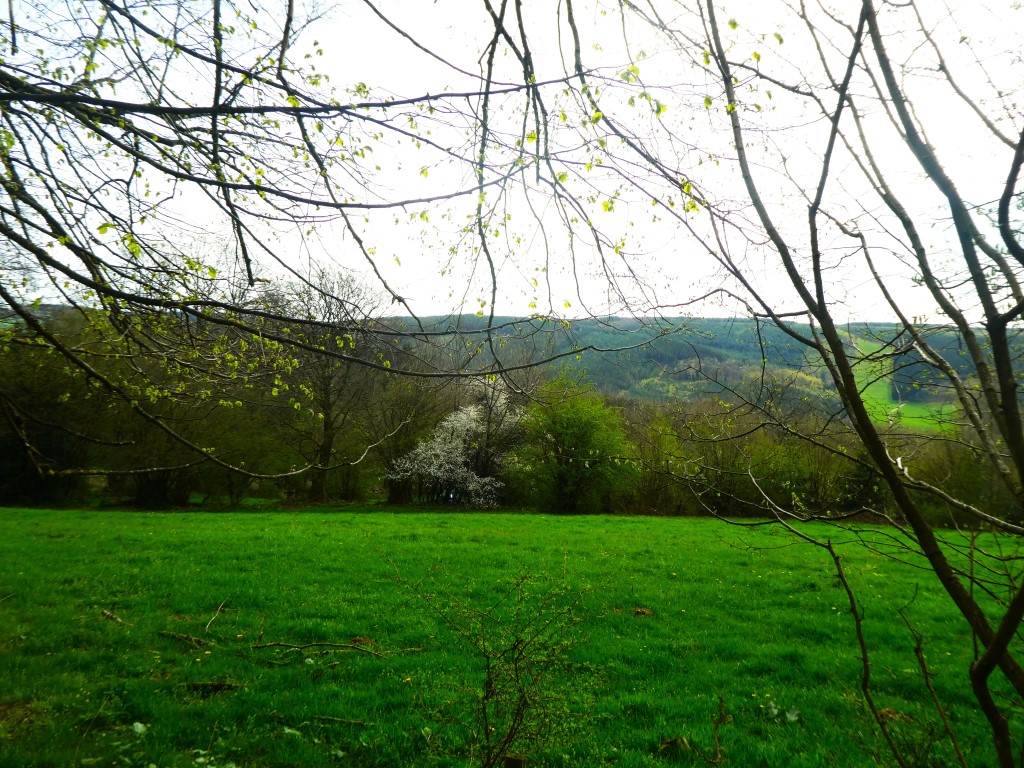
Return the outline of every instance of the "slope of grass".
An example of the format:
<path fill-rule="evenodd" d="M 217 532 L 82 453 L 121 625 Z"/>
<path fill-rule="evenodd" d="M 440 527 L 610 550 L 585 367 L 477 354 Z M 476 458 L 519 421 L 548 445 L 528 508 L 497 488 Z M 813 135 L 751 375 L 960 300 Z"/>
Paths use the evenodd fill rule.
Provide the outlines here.
<path fill-rule="evenodd" d="M 862 362 L 854 368 L 854 372 L 870 417 L 875 423 L 897 425 L 907 428 L 932 432 L 950 429 L 957 412 L 956 406 L 951 403 L 919 402 L 902 402 L 892 398 L 891 369 L 887 364 L 880 361 L 871 363 Z M 862 357 L 869 357 L 882 351 L 882 344 L 857 338 L 852 341 Z"/>
<path fill-rule="evenodd" d="M 474 742 L 457 720 L 482 689 L 483 663 L 443 615 L 471 634 L 475 612 L 502 603 L 498 615 L 511 622 L 501 597 L 518 575 L 530 573 L 532 594 L 576 603 L 570 667 L 550 670 L 557 683 L 555 744 L 529 748 L 537 766 L 621 766 L 700 765 L 713 749 L 720 696 L 725 708 L 717 736 L 731 766 L 864 766 L 884 751 L 857 693 L 860 669 L 848 604 L 826 557 L 767 528 L 734 528 L 711 520 L 436 513 L 279 512 L 204 514 L 2 510 L 0 525 L 0 766 L 465 766 Z M 971 644 L 964 627 L 924 574 L 856 547 L 844 547 L 850 577 L 867 607 L 866 628 L 874 650 L 875 692 L 901 738 L 933 754 L 932 766 L 951 763 L 946 742 L 929 736 L 937 721 L 911 652 L 913 640 L 895 610 L 911 602 L 906 614 L 929 639 L 928 660 L 972 766 L 992 764 L 984 726 L 965 684 Z"/>

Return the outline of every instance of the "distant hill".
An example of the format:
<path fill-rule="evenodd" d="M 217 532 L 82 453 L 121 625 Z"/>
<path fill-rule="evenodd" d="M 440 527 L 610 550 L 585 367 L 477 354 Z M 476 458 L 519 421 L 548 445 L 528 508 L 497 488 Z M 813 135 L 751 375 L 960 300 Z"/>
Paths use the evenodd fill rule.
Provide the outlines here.
<path fill-rule="evenodd" d="M 748 399 L 815 403 L 836 410 L 835 389 L 819 357 L 773 325 L 747 318 L 663 318 L 657 321 L 615 317 L 558 321 L 504 317 L 494 319 L 504 363 L 566 355 L 552 365 L 569 367 L 585 372 L 600 393 L 614 398 L 660 402 L 739 396 Z M 457 316 L 445 318 L 422 318 L 421 323 L 432 330 L 452 329 L 463 335 L 452 349 L 471 347 L 487 323 L 478 316 Z M 851 338 L 891 333 L 892 327 L 868 325 L 849 331 Z M 408 321 L 389 320 L 388 325 L 409 327 Z M 487 348 L 479 350 L 485 362 L 491 353 Z M 800 331 L 809 332 L 808 326 L 795 326 Z"/>
<path fill-rule="evenodd" d="M 672 319 L 666 326 L 679 329 L 651 339 L 653 329 L 635 320 L 617 321 L 613 327 L 606 322 L 588 320 L 573 322 L 573 331 L 581 347 L 592 345 L 601 349 L 620 350 L 599 354 L 589 353 L 573 364 L 584 368 L 600 390 L 607 395 L 655 400 L 718 397 L 736 389 L 748 397 L 755 396 L 765 379 L 818 398 L 831 386 L 820 360 L 809 354 L 806 348 L 778 329 L 747 319 L 700 319 Z"/>
<path fill-rule="evenodd" d="M 495 350 L 510 365 L 562 355 L 555 363 L 585 372 L 600 393 L 613 398 L 662 402 L 738 396 L 760 402 L 801 402 L 835 410 L 838 404 L 834 387 L 820 359 L 806 348 L 771 324 L 747 318 L 663 318 L 656 321 L 616 317 L 561 320 L 508 317 L 493 318 Z M 899 328 L 889 323 L 852 324 L 845 329 L 852 347 L 864 354 L 887 354 L 885 361 L 858 366 L 858 379 L 875 403 L 876 418 L 885 418 L 895 409 L 912 405 L 944 407 L 953 402 L 948 388 L 934 369 L 924 364 Z M 492 354 L 484 333 L 489 320 L 477 315 L 421 318 L 417 324 L 407 318 L 380 318 L 380 326 L 422 335 L 432 343 L 431 355 L 444 354 L 437 367 L 470 369 L 487 363 Z M 926 328 L 929 342 L 966 380 L 974 370 L 957 334 L 947 326 Z M 33 306 L 32 313 L 49 324 L 57 322 L 72 309 L 56 303 Z M 22 324 L 14 313 L 0 310 L 0 327 Z M 418 343 L 406 340 L 401 346 L 415 349 Z M 441 332 L 454 334 L 441 340 L 432 334 Z M 797 330 L 808 332 L 808 326 L 797 326 Z"/>

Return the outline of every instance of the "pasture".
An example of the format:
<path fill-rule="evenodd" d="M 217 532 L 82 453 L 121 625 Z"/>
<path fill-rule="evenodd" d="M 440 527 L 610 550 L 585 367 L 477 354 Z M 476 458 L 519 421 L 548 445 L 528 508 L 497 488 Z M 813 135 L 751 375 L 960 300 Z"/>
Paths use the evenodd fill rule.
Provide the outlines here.
<path fill-rule="evenodd" d="M 335 511 L 198 513 L 1 510 L 0 523 L 0 766 L 468 766 L 482 754 L 478 704 L 487 691 L 486 657 L 513 635 L 533 638 L 539 655 L 524 684 L 540 717 L 535 739 L 514 746 L 536 766 L 651 766 L 727 764 L 738 766 L 862 766 L 889 761 L 859 691 L 861 667 L 848 600 L 826 555 L 771 527 L 742 528 L 707 519 L 373 511 L 350 507 Z M 951 751 L 913 655 L 913 637 L 898 610 L 927 638 L 926 659 L 970 766 L 992 764 L 986 728 L 967 687 L 971 637 L 926 572 L 850 542 L 843 532 L 817 525 L 815 534 L 833 537 L 864 610 L 864 626 L 872 651 L 873 690 L 895 733 L 921 766 L 953 764 Z M 884 549 L 885 533 L 866 531 Z"/>
<path fill-rule="evenodd" d="M 869 363 L 862 361 L 854 370 L 858 386 L 863 395 L 865 405 L 872 420 L 876 423 L 894 425 L 927 433 L 949 431 L 959 411 L 958 406 L 952 402 L 905 402 L 893 398 L 891 383 L 892 370 L 890 361 L 877 361 Z M 857 338 L 853 343 L 861 355 L 878 355 L 884 350 L 880 343 Z"/>

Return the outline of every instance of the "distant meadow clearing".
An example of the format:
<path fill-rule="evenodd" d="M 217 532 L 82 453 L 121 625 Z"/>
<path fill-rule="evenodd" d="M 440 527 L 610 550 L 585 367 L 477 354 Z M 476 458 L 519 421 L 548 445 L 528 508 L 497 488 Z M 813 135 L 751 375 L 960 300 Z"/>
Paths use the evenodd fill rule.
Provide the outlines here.
<path fill-rule="evenodd" d="M 738 527 L 707 519 L 373 511 L 350 507 L 331 512 L 168 513 L 2 510 L 0 518 L 0 766 L 464 766 L 485 764 L 490 750 L 521 754 L 534 766 L 861 766 L 892 762 L 860 693 L 862 668 L 848 599 L 827 556 L 772 527 Z M 911 626 L 926 638 L 923 654 L 969 765 L 994 765 L 986 726 L 968 690 L 971 637 L 928 572 L 868 550 L 840 531 L 819 526 L 812 532 L 834 540 L 864 611 L 864 628 L 872 653 L 872 690 L 896 738 L 921 766 L 951 765 L 953 752 L 914 658 Z M 516 706 L 526 713 L 519 740 L 498 743 Z M 890 530 L 864 533 L 884 550 Z"/>

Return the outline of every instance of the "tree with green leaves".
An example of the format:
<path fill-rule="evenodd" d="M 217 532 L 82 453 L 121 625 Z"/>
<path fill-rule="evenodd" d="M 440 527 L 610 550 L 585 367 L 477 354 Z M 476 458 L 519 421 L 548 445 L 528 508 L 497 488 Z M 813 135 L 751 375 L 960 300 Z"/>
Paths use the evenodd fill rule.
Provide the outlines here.
<path fill-rule="evenodd" d="M 276 425 L 286 444 L 309 472 L 295 481 L 307 485 L 309 499 L 326 502 L 332 495 L 351 498 L 358 493 L 357 467 L 365 456 L 369 440 L 365 418 L 368 402 L 377 387 L 373 380 L 384 376 L 382 371 L 325 353 L 340 351 L 349 357 L 363 361 L 382 361 L 390 356 L 389 350 L 374 342 L 371 329 L 379 312 L 380 299 L 372 296 L 370 290 L 350 276 L 321 270 L 307 283 L 297 283 L 265 299 L 270 310 L 297 319 L 288 325 L 267 324 L 266 329 L 272 333 L 284 334 L 308 347 L 287 353 L 294 364 L 288 372 L 280 375 L 261 405 L 269 423 Z M 360 329 L 339 335 L 338 328 Z"/>
<path fill-rule="evenodd" d="M 508 471 L 516 485 L 525 489 L 528 498 L 542 510 L 556 514 L 603 513 L 619 511 L 624 501 L 633 492 L 636 475 L 636 465 L 621 416 L 587 385 L 564 373 L 540 388 L 524 422 L 526 433 L 524 445 L 513 455 Z"/>

